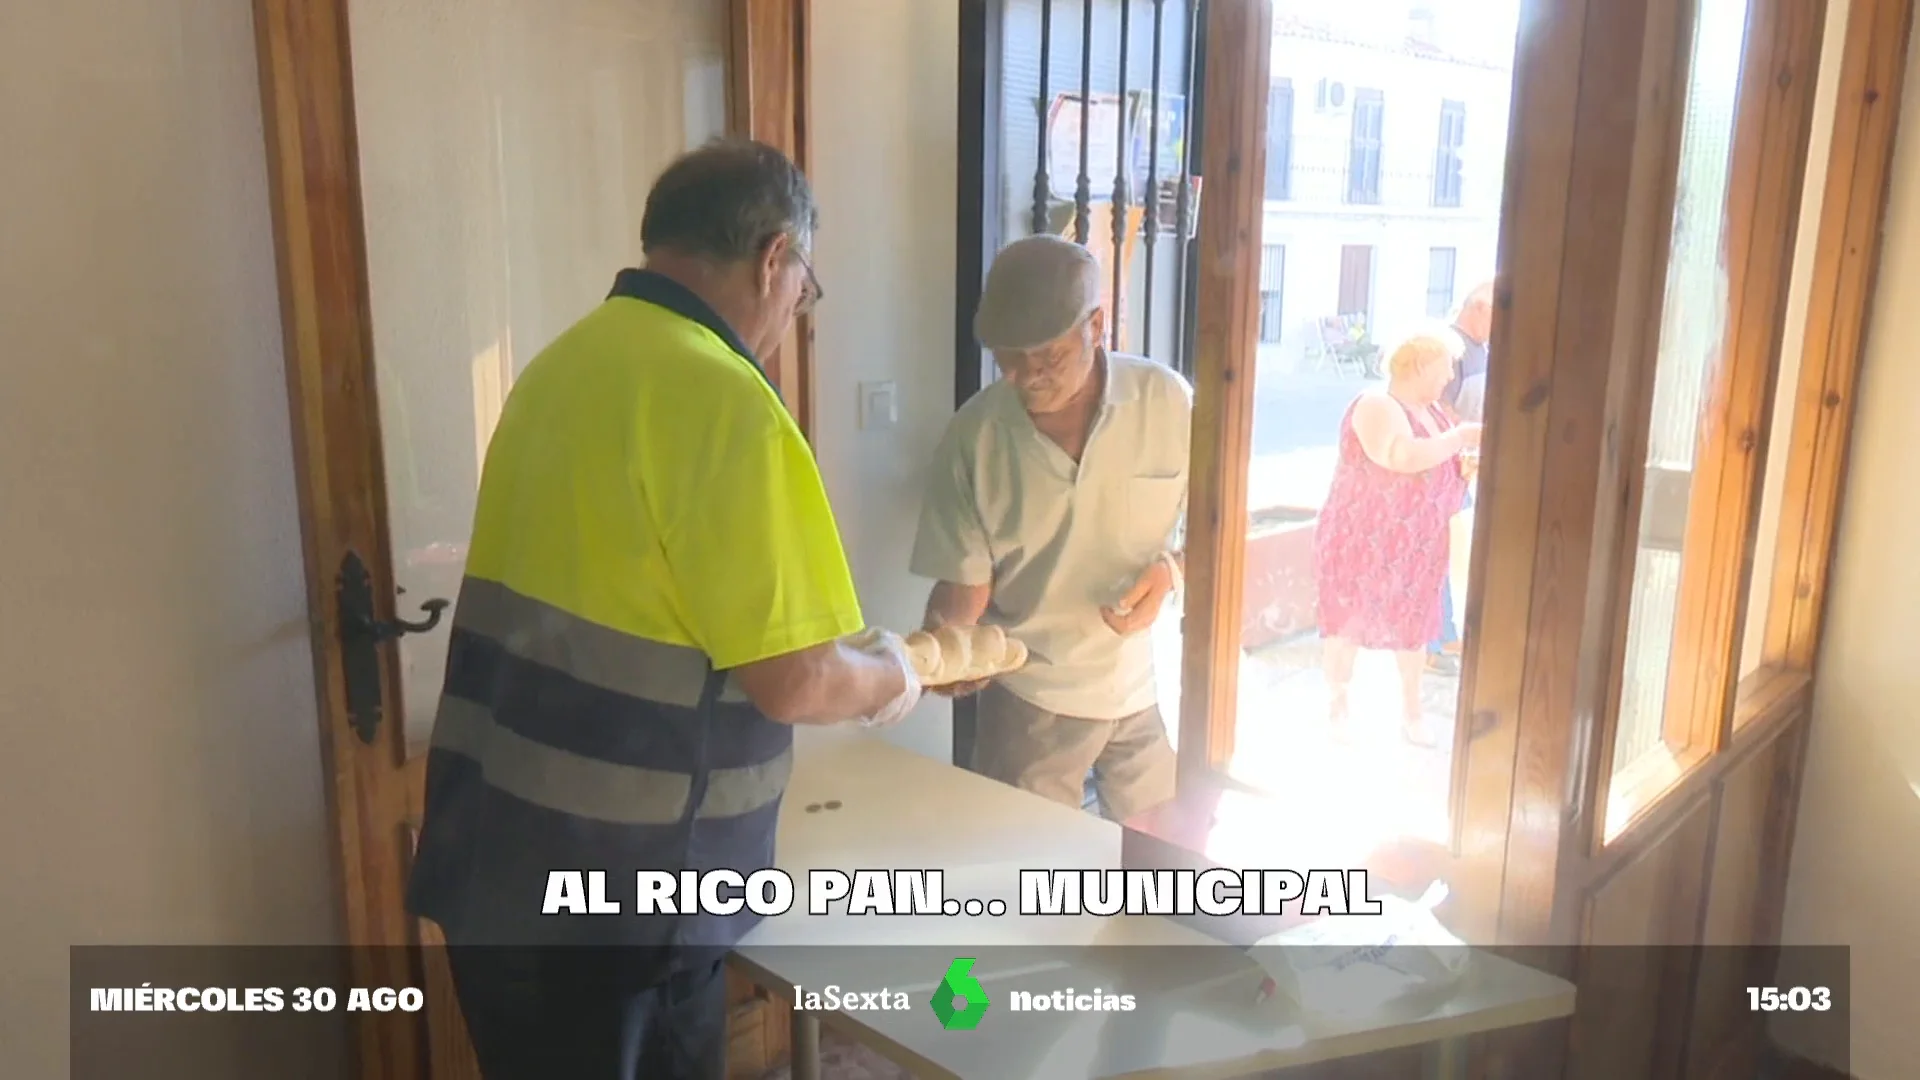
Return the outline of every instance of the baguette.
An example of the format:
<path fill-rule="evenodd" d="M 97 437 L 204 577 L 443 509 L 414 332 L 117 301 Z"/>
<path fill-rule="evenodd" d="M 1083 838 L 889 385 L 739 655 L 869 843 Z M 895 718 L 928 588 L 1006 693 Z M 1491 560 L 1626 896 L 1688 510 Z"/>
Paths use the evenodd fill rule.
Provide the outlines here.
<path fill-rule="evenodd" d="M 1029 654 L 1024 644 L 1008 637 L 1000 626 L 993 625 L 944 626 L 931 631 L 917 631 L 904 638 L 908 655 L 923 685 L 936 687 L 990 679 L 1017 669 L 1026 663 Z"/>

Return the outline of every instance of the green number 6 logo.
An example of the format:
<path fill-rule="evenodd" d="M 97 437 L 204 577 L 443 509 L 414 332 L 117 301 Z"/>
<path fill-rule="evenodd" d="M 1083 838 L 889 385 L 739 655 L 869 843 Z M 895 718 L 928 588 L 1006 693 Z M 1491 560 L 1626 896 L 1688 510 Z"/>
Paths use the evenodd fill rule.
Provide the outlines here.
<path fill-rule="evenodd" d="M 977 1027 L 988 1008 L 989 1002 L 983 987 L 970 973 L 976 960 L 972 958 L 961 958 L 953 960 L 929 1002 L 942 1027 L 948 1030 L 971 1030 Z"/>

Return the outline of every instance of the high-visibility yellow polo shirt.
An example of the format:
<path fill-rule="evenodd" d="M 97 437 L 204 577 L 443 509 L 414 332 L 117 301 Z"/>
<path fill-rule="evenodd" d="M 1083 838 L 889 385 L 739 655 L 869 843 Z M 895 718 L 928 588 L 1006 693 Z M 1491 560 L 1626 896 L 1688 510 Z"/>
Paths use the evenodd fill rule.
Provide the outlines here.
<path fill-rule="evenodd" d="M 428 760 L 427 803 L 409 895 L 411 909 L 442 924 L 450 938 L 506 944 L 583 943 L 726 948 L 752 927 L 752 915 L 638 918 L 631 914 L 636 870 L 735 868 L 745 873 L 771 865 L 775 823 L 791 764 L 792 728 L 765 719 L 726 676 L 731 669 L 855 633 L 864 626 L 843 547 L 812 452 L 750 352 L 719 317 L 689 290 L 654 272 L 627 270 L 606 300 L 533 359 L 510 393 L 486 454 L 464 579 L 454 615 L 447 676 Z M 540 916 L 549 870 L 603 870 L 623 917 Z"/>

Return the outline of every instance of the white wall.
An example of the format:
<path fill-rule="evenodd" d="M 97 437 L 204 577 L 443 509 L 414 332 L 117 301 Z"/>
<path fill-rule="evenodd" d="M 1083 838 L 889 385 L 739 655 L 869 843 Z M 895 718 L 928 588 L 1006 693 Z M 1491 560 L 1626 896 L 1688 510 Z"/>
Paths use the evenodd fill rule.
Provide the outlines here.
<path fill-rule="evenodd" d="M 0 11 L 0 265 L 0 635 L 0 876 L 0 1075 L 35 1080 L 67 1074 L 66 987 L 69 943 L 324 942 L 335 933 L 303 577 L 250 12 L 246 0 L 9 0 Z"/>
<path fill-rule="evenodd" d="M 815 445 L 870 622 L 904 631 L 919 627 L 930 582 L 908 574 L 907 564 L 917 518 L 923 470 L 953 408 L 955 219 L 958 18 L 956 5 L 878 0 L 813 0 L 812 175 L 823 216 L 815 263 L 827 294 L 816 317 Z M 889 738 L 944 761 L 951 754 L 951 708 L 932 696 Z M 860 429 L 859 383 L 892 380 L 898 389 L 898 424 L 891 429 Z"/>
<path fill-rule="evenodd" d="M 1789 883 L 1783 939 L 1790 944 L 1829 943 L 1851 945 L 1852 1073 L 1862 1080 L 1902 1080 L 1920 1070 L 1920 1025 L 1915 1025 L 1915 987 L 1920 984 L 1920 920 L 1914 913 L 1920 893 L 1920 679 L 1914 671 L 1920 643 L 1920 504 L 1914 500 L 1912 439 L 1920 382 L 1912 344 L 1920 335 L 1920 312 L 1910 300 L 1920 289 L 1920 62 L 1920 53 L 1910 53 L 1880 269 L 1858 398 L 1858 411 L 1814 703 L 1814 719 Z M 1777 1019 L 1781 1041 L 1812 1058 L 1834 1063 L 1842 1048 L 1820 1041 L 1820 1026 L 1783 1015 Z M 1792 966 L 1784 965 L 1780 985 L 1794 985 Z"/>

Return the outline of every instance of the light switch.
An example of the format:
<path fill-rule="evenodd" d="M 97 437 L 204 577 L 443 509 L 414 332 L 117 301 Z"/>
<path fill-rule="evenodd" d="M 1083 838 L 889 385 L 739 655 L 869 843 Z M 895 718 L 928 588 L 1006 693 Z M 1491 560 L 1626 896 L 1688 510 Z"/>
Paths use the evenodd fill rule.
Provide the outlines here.
<path fill-rule="evenodd" d="M 881 429 L 894 427 L 897 422 L 897 402 L 896 385 L 893 381 L 860 383 L 861 403 L 861 415 L 860 424 L 863 429 Z"/>

